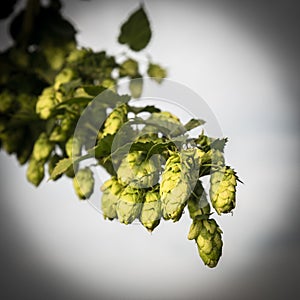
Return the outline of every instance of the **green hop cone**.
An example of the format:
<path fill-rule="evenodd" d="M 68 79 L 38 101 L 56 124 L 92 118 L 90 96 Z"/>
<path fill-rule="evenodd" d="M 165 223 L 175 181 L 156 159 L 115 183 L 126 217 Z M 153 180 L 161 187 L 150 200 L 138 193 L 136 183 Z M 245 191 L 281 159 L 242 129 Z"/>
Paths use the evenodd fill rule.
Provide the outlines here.
<path fill-rule="evenodd" d="M 65 68 L 62 70 L 56 75 L 54 83 L 54 87 L 57 91 L 59 88 L 62 84 L 70 82 L 75 76 L 75 71 L 70 68 Z"/>
<path fill-rule="evenodd" d="M 33 158 L 37 161 L 43 161 L 47 160 L 47 159 L 51 153 L 54 147 L 53 143 L 50 142 L 48 137 L 46 133 L 44 132 L 40 134 L 34 145 L 32 154 Z"/>
<path fill-rule="evenodd" d="M 116 209 L 118 218 L 121 223 L 128 224 L 132 223 L 133 221 L 139 217 L 141 211 L 143 199 L 143 191 L 138 189 L 135 189 L 130 186 L 127 186 L 122 192 L 120 195 L 120 198 L 117 204 L 117 208 Z"/>
<path fill-rule="evenodd" d="M 162 180 L 160 186 L 160 192 L 163 216 L 165 220 L 171 219 L 174 221 L 178 221 L 182 214 L 184 208 L 195 186 L 198 179 L 199 167 L 199 159 L 197 150 L 191 149 L 180 151 L 180 153 L 174 151 L 170 156 L 166 163 L 165 169 L 162 175 Z"/>
<path fill-rule="evenodd" d="M 212 268 L 216 266 L 222 254 L 222 248 L 223 244 L 221 236 L 222 232 L 218 225 L 214 219 L 200 220 L 202 219 L 195 219 L 192 225 L 194 228 L 194 234 L 196 241 L 198 248 L 198 252 L 205 265 L 206 265 Z M 189 238 L 192 237 L 191 231 L 192 227 L 189 234 Z"/>
<path fill-rule="evenodd" d="M 150 77 L 154 77 L 152 78 L 159 83 L 161 83 L 163 80 L 167 75 L 167 74 L 166 70 L 159 66 L 160 65 L 150 63 L 149 67 L 148 68 L 147 72 Z"/>
<path fill-rule="evenodd" d="M 87 55 L 89 50 L 84 48 L 82 49 L 75 49 L 71 51 L 66 59 L 67 62 L 69 63 L 73 63 L 77 61 L 81 60 Z"/>
<path fill-rule="evenodd" d="M 211 174 L 210 183 L 210 196 L 212 204 L 214 208 L 219 215 L 222 213 L 228 213 L 232 211 L 235 207 L 236 203 L 235 197 L 236 193 L 237 177 L 235 171 L 226 165 L 225 167 L 219 169 Z"/>
<path fill-rule="evenodd" d="M 154 188 L 154 189 L 147 192 L 146 191 L 145 197 L 145 201 L 142 207 L 142 208 L 140 216 L 140 220 L 143 225 L 147 230 L 151 232 L 159 225 L 161 216 L 161 204 L 160 200 L 159 189 L 158 188 Z"/>
<path fill-rule="evenodd" d="M 187 202 L 188 206 L 189 213 L 191 218 L 193 219 L 196 217 L 202 217 L 209 216 L 210 212 L 210 206 L 207 200 L 207 197 L 202 184 L 201 181 L 198 180 L 194 189 L 194 190 L 189 198 Z"/>
<path fill-rule="evenodd" d="M 79 156 L 81 153 L 81 144 L 78 138 L 77 138 L 73 136 L 69 138 L 65 145 L 65 148 L 67 156 L 71 158 L 74 157 Z"/>
<path fill-rule="evenodd" d="M 94 186 L 94 179 L 92 171 L 87 167 L 78 171 L 73 179 L 73 183 L 74 189 L 76 193 L 80 199 L 86 199 L 90 197 L 93 192 Z"/>
<path fill-rule="evenodd" d="M 118 131 L 127 120 L 127 108 L 126 104 L 121 104 L 115 108 L 107 118 L 104 124 L 104 128 L 102 137 L 103 137 L 109 134 L 113 135 L 114 134 Z"/>
<path fill-rule="evenodd" d="M 58 103 L 58 102 L 55 96 L 55 92 L 53 88 L 54 87 L 48 87 L 44 89 L 42 93 L 38 98 L 36 105 L 36 112 L 40 117 L 42 119 L 48 119 L 50 116 L 53 110 Z"/>
<path fill-rule="evenodd" d="M 126 76 L 135 77 L 138 73 L 138 65 L 137 61 L 136 61 L 132 59 L 129 59 L 125 61 L 120 65 L 120 68 L 119 73 L 120 77 Z"/>
<path fill-rule="evenodd" d="M 129 185 L 134 188 L 146 188 L 154 186 L 159 181 L 160 164 L 159 157 L 156 155 L 152 156 L 151 158 L 146 160 L 147 153 L 140 151 L 135 151 L 127 154 L 121 163 L 118 169 L 117 173 L 119 181 L 122 185 Z"/>
<path fill-rule="evenodd" d="M 112 177 L 112 178 L 108 180 L 102 185 L 101 189 L 103 193 L 102 195 L 101 206 L 104 218 L 105 219 L 113 220 L 113 219 L 117 218 L 117 209 L 116 211 L 118 200 L 119 202 L 120 194 L 124 189 L 125 188 L 121 185 L 120 185 L 116 177 Z"/>
<path fill-rule="evenodd" d="M 57 124 L 52 131 L 50 135 L 49 140 L 52 142 L 64 142 L 67 140 L 75 125 L 75 122 L 73 118 L 69 116 L 65 116 L 61 121 L 60 119 L 60 124 Z"/>
<path fill-rule="evenodd" d="M 40 184 L 44 177 L 44 162 L 35 160 L 32 156 L 31 159 L 29 161 L 28 167 L 27 169 L 26 176 L 29 182 L 30 182 L 34 185 L 37 186 Z"/>
<path fill-rule="evenodd" d="M 139 74 L 138 77 L 135 77 L 130 80 L 129 87 L 131 95 L 134 98 L 139 98 L 141 96 L 143 89 L 143 78 L 139 77 L 141 76 Z"/>

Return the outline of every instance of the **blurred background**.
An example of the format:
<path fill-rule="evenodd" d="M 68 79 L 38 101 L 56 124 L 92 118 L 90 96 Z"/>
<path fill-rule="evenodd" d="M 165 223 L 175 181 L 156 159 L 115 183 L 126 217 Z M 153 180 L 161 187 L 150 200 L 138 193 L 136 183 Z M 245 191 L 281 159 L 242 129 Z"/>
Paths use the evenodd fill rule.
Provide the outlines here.
<path fill-rule="evenodd" d="M 237 187 L 237 207 L 233 215 L 223 216 L 217 220 L 223 231 L 224 248 L 222 257 L 216 269 L 206 268 L 198 256 L 196 245 L 186 238 L 190 223 L 187 213 L 178 223 L 163 222 L 151 235 L 139 225 L 124 226 L 116 222 L 104 221 L 102 216 L 87 203 L 78 201 L 69 179 L 62 179 L 57 182 L 44 182 L 36 190 L 25 178 L 26 168 L 19 167 L 16 159 L 0 151 L 1 181 L 0 237 L 1 293 L 7 299 L 218 299 L 297 299 L 299 295 L 300 264 L 298 257 L 300 252 L 299 157 L 299 66 L 300 37 L 298 32 L 300 7 L 297 1 L 159 1 L 143 1 L 151 22 L 153 37 L 143 55 L 151 54 L 152 59 L 168 69 L 169 78 L 186 86 L 203 98 L 212 110 L 225 136 L 230 138 L 225 152 L 228 164 L 234 167 L 245 184 Z M 123 50 L 116 41 L 119 31 L 119 26 L 138 5 L 139 1 L 65 1 L 64 13 L 77 27 L 79 44 L 97 50 L 105 49 L 113 55 Z M 0 24 L 1 50 L 10 43 L 6 27 L 8 22 L 3 20 Z M 201 118 L 201 111 L 194 113 Z"/>

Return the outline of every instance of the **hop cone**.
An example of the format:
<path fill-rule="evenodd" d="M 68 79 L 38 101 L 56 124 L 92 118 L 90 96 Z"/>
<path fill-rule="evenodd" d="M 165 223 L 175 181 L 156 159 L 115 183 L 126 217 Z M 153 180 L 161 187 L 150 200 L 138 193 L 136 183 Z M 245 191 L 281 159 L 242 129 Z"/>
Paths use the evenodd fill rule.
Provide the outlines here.
<path fill-rule="evenodd" d="M 129 60 L 124 61 L 120 66 L 119 74 L 121 77 L 126 76 L 135 77 L 138 73 L 138 64 L 135 60 L 131 59 L 127 59 Z"/>
<path fill-rule="evenodd" d="M 216 266 L 222 254 L 222 247 L 223 245 L 221 237 L 222 232 L 218 225 L 214 219 L 207 219 L 195 218 L 191 226 L 188 238 L 191 239 L 195 239 L 198 247 L 199 254 L 205 265 L 207 265 L 212 268 Z"/>
<path fill-rule="evenodd" d="M 59 72 L 56 76 L 55 78 L 54 87 L 55 89 L 59 89 L 60 85 L 66 83 L 70 82 L 74 77 L 75 75 L 74 71 L 70 68 L 65 68 Z"/>
<path fill-rule="evenodd" d="M 159 178 L 160 164 L 158 156 L 153 156 L 151 159 L 145 160 L 146 156 L 145 152 L 139 151 L 133 151 L 135 152 L 128 153 L 122 161 L 118 169 L 117 173 L 120 183 L 124 185 L 129 185 L 134 188 L 145 188 L 154 186 L 158 182 Z"/>
<path fill-rule="evenodd" d="M 212 204 L 218 214 L 231 212 L 235 207 L 236 203 L 235 198 L 237 181 L 237 177 L 235 171 L 230 168 L 231 167 L 226 166 L 212 173 L 210 180 L 210 196 Z"/>
<path fill-rule="evenodd" d="M 146 121 L 154 124 L 148 125 L 147 125 L 143 128 L 143 132 L 146 133 L 157 133 L 161 131 L 166 135 L 170 135 L 170 133 L 179 132 L 183 132 L 184 128 L 179 119 L 174 115 L 169 112 L 165 111 L 160 111 L 162 112 L 156 112 L 152 113 L 150 117 Z"/>
<path fill-rule="evenodd" d="M 162 68 L 158 65 L 157 64 L 153 64 L 151 63 L 148 68 L 147 72 L 150 77 L 154 77 L 152 78 L 159 83 L 161 83 L 163 80 L 167 75 L 167 74 L 166 70 Z"/>
<path fill-rule="evenodd" d="M 59 125 L 55 126 L 49 138 L 50 141 L 57 142 L 62 142 L 66 141 L 66 140 L 70 134 L 75 123 L 75 120 L 69 116 L 63 119 L 62 119 Z"/>
<path fill-rule="evenodd" d="M 162 179 L 160 187 L 160 192 L 163 216 L 166 220 L 171 219 L 174 221 L 178 221 L 182 214 L 184 208 L 189 197 L 197 182 L 199 170 L 199 159 L 197 151 L 193 149 L 189 149 L 179 153 L 173 152 L 166 163 L 165 169 L 162 175 Z"/>
<path fill-rule="evenodd" d="M 30 182 L 36 186 L 38 186 L 43 179 L 44 177 L 44 163 L 36 160 L 32 157 L 29 162 L 26 174 L 26 176 L 29 182 Z"/>
<path fill-rule="evenodd" d="M 73 136 L 69 138 L 65 145 L 65 148 L 67 156 L 72 158 L 73 157 L 79 156 L 81 152 L 81 145 L 79 139 Z"/>
<path fill-rule="evenodd" d="M 154 189 L 147 192 L 146 191 L 145 197 L 145 201 L 142 208 L 140 216 L 140 220 L 143 225 L 151 232 L 153 231 L 155 227 L 159 225 L 161 216 L 161 204 L 160 200 L 159 191 L 158 189 Z"/>
<path fill-rule="evenodd" d="M 116 209 L 118 201 L 119 201 L 120 194 L 123 190 L 125 188 L 121 185 L 120 185 L 116 177 L 112 177 L 112 178 L 108 180 L 102 185 L 101 189 L 103 192 L 101 204 L 104 219 L 109 218 L 107 219 L 112 220 L 117 217 L 117 213 Z"/>
<path fill-rule="evenodd" d="M 127 108 L 126 104 L 122 104 L 115 108 L 107 118 L 104 124 L 103 137 L 109 134 L 113 135 L 114 134 L 116 133 L 127 120 Z"/>
<path fill-rule="evenodd" d="M 40 117 L 42 119 L 48 119 L 50 116 L 52 112 L 52 111 L 58 102 L 55 96 L 55 92 L 52 86 L 47 88 L 45 88 L 42 93 L 38 98 L 36 105 L 36 112 Z"/>
<path fill-rule="evenodd" d="M 73 179 L 73 183 L 74 189 L 76 193 L 80 199 L 88 199 L 93 192 L 94 186 L 94 179 L 92 171 L 88 168 L 85 168 L 78 171 Z"/>
<path fill-rule="evenodd" d="M 34 145 L 32 154 L 33 158 L 37 161 L 44 161 L 48 158 L 52 151 L 54 146 L 53 143 L 50 142 L 48 137 L 46 133 L 44 132 L 40 134 Z"/>
<path fill-rule="evenodd" d="M 118 218 L 121 223 L 128 224 L 132 223 L 135 219 L 139 217 L 141 211 L 143 199 L 143 193 L 141 190 L 135 189 L 130 186 L 127 186 L 122 192 L 120 195 L 120 198 L 117 204 L 117 208 L 116 209 Z"/>
<path fill-rule="evenodd" d="M 143 78 L 139 77 L 141 76 L 139 74 L 138 77 L 133 77 L 129 84 L 129 87 L 131 95 L 134 98 L 139 98 L 141 96 L 143 88 Z"/>

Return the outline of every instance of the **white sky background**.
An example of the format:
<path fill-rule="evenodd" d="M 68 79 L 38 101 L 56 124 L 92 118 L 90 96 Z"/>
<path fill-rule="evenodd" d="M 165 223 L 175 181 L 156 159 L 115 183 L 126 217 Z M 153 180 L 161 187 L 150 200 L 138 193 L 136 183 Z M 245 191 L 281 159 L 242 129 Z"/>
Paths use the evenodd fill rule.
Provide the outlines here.
<path fill-rule="evenodd" d="M 146 1 L 145 5 L 151 20 L 153 35 L 151 43 L 140 57 L 149 53 L 155 62 L 160 63 L 168 69 L 170 78 L 190 88 L 204 99 L 213 111 L 225 136 L 229 137 L 226 153 L 227 162 L 235 168 L 246 185 L 238 185 L 236 209 L 233 216 L 223 216 L 217 219 L 223 231 L 224 251 L 218 267 L 212 270 L 204 266 L 198 255 L 196 245 L 186 238 L 190 222 L 187 213 L 178 223 L 162 222 L 151 236 L 142 226 L 133 225 L 127 226 L 114 222 L 104 221 L 101 215 L 88 204 L 77 200 L 70 181 L 66 179 L 55 182 L 44 182 L 37 190 L 25 180 L 26 169 L 18 166 L 15 158 L 0 153 L 1 169 L 7 175 L 1 179 L 3 188 L 3 202 L 11 219 L 10 224 L 24 239 L 24 255 L 32 265 L 41 268 L 66 282 L 74 283 L 74 292 L 78 288 L 91 296 L 107 295 L 114 299 L 122 296 L 127 299 L 182 299 L 188 295 L 191 299 L 201 295 L 205 299 L 217 299 L 232 282 L 238 283 L 238 277 L 272 254 L 271 241 L 290 225 L 290 213 L 297 204 L 292 195 L 296 187 L 299 165 L 298 154 L 299 144 L 296 123 L 296 108 L 293 104 L 292 93 L 287 89 L 289 77 L 284 58 L 271 48 L 266 36 L 257 36 L 229 10 L 222 10 L 208 1 L 201 5 L 187 5 L 181 2 Z M 98 50 L 105 49 L 113 55 L 123 49 L 116 41 L 120 24 L 137 5 L 138 1 L 121 1 L 117 3 L 90 1 L 73 1 L 66 5 L 65 12 L 73 20 L 80 31 L 78 38 L 80 45 Z M 201 119 L 201 111 L 193 111 Z"/>

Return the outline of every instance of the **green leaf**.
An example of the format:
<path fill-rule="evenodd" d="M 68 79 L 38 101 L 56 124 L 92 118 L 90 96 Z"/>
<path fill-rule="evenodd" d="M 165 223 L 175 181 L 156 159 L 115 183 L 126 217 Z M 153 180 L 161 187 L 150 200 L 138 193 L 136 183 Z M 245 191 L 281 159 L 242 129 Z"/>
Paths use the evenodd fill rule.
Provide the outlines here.
<path fill-rule="evenodd" d="M 170 147 L 174 146 L 176 147 L 175 143 L 173 141 L 169 141 L 167 142 L 163 142 L 155 144 L 150 148 L 147 154 L 146 160 L 147 159 L 149 159 L 152 155 L 156 154 L 160 154 L 164 151 L 169 149 Z"/>
<path fill-rule="evenodd" d="M 121 31 L 118 39 L 119 43 L 123 44 L 127 44 L 131 49 L 135 51 L 139 51 L 146 47 L 150 40 L 152 35 L 149 21 L 142 5 L 137 11 L 135 11 L 121 27 Z"/>
<path fill-rule="evenodd" d="M 110 155 L 111 153 L 111 149 L 112 145 L 115 135 L 109 135 L 111 134 L 107 135 L 101 139 L 99 141 L 97 145 L 91 149 L 87 151 L 89 153 L 87 154 L 93 155 L 97 158 L 99 158 Z"/>
<path fill-rule="evenodd" d="M 184 125 L 185 129 L 188 131 L 189 131 L 195 128 L 204 124 L 205 124 L 205 121 L 200 119 L 191 119 L 188 123 Z"/>
<path fill-rule="evenodd" d="M 212 141 L 214 142 L 211 143 L 211 147 L 212 149 L 221 150 L 219 151 L 224 152 L 224 148 L 228 140 L 228 138 L 218 139 L 218 138 Z"/>
<path fill-rule="evenodd" d="M 62 174 L 67 171 L 69 167 L 73 164 L 73 162 L 72 158 L 63 158 L 65 159 L 61 159 L 56 165 L 51 174 L 50 179 L 54 180 L 58 176 Z"/>
<path fill-rule="evenodd" d="M 95 97 L 96 96 L 103 92 L 103 91 L 107 89 L 101 85 L 99 86 L 84 86 L 83 88 L 85 92 L 91 96 Z"/>
<path fill-rule="evenodd" d="M 145 142 L 139 142 L 127 143 L 122 146 L 117 148 L 112 154 L 111 152 L 111 156 L 115 162 L 116 159 L 117 160 L 121 160 L 127 153 L 135 151 L 144 151 L 148 152 L 155 144 L 155 143 L 151 141 L 152 142 L 148 142 L 144 143 Z"/>
<path fill-rule="evenodd" d="M 75 104 L 86 106 L 87 104 L 93 100 L 93 98 L 87 97 L 75 97 L 60 103 L 56 105 L 55 109 L 57 109 L 65 107 L 70 107 L 70 105 Z"/>
<path fill-rule="evenodd" d="M 129 112 L 133 112 L 134 114 L 138 114 L 142 112 L 148 112 L 151 113 L 158 112 L 162 111 L 154 106 L 137 107 L 131 106 L 128 105 L 128 110 Z"/>
<path fill-rule="evenodd" d="M 106 89 L 105 92 L 102 93 L 98 95 L 95 99 L 95 101 L 99 101 L 101 103 L 106 105 L 106 106 L 114 108 L 118 104 L 122 103 L 126 103 L 132 98 L 128 95 L 120 95 L 112 91 L 113 90 Z"/>

